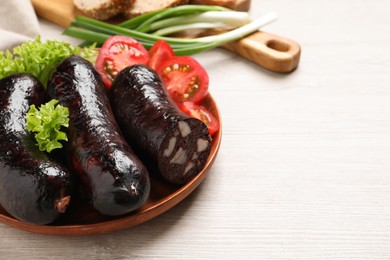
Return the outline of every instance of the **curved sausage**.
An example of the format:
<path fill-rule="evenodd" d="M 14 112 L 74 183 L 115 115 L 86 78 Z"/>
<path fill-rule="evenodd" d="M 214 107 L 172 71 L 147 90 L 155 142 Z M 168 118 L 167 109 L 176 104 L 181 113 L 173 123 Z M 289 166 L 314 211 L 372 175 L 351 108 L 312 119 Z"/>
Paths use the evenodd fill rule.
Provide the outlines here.
<path fill-rule="evenodd" d="M 1 79 L 0 84 L 0 179 L 0 203 L 5 210 L 12 216 L 23 221 L 36 224 L 48 224 L 52 222 L 62 213 L 64 213 L 70 201 L 71 195 L 73 188 L 73 181 L 70 172 L 63 166 L 49 158 L 44 152 L 41 152 L 35 142 L 33 135 L 26 130 L 26 123 L 25 116 L 29 110 L 29 106 L 33 104 L 37 106 L 41 105 L 44 100 L 44 89 L 40 83 L 34 78 L 25 74 L 17 74 Z"/>
<path fill-rule="evenodd" d="M 142 65 L 134 65 L 121 71 L 113 82 L 110 92 L 110 99 L 114 113 L 125 136 L 133 148 L 155 161 L 160 172 L 166 180 L 173 183 L 180 184 L 186 183 L 201 171 L 207 161 L 211 148 L 211 138 L 208 132 L 207 127 L 204 123 L 197 119 L 191 118 L 179 111 L 177 107 L 164 91 L 163 84 L 160 78 L 154 71 L 147 67 Z"/>
<path fill-rule="evenodd" d="M 67 151 L 70 167 L 79 175 L 84 189 L 94 208 L 101 213 L 107 215 L 121 215 L 137 209 L 145 202 L 149 195 L 150 185 L 147 169 L 133 152 L 121 134 L 111 109 L 105 86 L 92 64 L 81 57 L 73 55 L 69 57 L 56 67 L 48 83 L 47 93 L 49 97 L 57 99 L 60 104 L 69 108 L 69 121 Z"/>

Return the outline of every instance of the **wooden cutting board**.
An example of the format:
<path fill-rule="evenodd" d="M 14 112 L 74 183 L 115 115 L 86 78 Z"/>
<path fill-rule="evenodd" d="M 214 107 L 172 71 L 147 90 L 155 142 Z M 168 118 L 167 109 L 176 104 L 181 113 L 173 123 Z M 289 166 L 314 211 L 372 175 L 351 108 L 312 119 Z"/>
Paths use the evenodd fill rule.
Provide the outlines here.
<path fill-rule="evenodd" d="M 85 15 L 80 11 L 73 6 L 73 0 L 32 0 L 32 3 L 37 14 L 38 15 L 63 27 L 68 27 L 73 20 L 75 19 L 76 15 Z"/>
<path fill-rule="evenodd" d="M 227 44 L 222 47 L 235 53 L 271 71 L 284 73 L 293 71 L 298 66 L 301 50 L 300 45 L 294 41 L 277 35 L 260 31 L 234 42 Z M 35 10 L 38 15 L 63 27 L 68 27 L 77 15 L 85 15 L 73 5 L 73 0 L 31 0 Z M 235 2 L 232 4 L 230 3 L 230 7 L 235 7 L 240 10 L 250 7 L 250 0 L 225 0 L 228 2 Z M 212 0 L 215 2 L 224 2 L 224 0 Z M 198 1 L 205 1 L 203 0 L 195 0 Z"/>

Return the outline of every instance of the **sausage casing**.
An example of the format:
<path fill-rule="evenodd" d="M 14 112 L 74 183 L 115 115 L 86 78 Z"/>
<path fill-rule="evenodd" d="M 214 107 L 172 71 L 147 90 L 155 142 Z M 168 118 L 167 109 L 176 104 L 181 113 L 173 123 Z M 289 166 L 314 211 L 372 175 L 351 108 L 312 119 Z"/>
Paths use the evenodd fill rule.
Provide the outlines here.
<path fill-rule="evenodd" d="M 150 184 L 147 169 L 133 152 L 121 134 L 111 108 L 104 84 L 99 75 L 91 63 L 78 56 L 73 55 L 64 60 L 54 71 L 49 81 L 47 92 L 50 97 L 58 99 L 60 104 L 69 108 L 69 125 L 67 151 L 70 166 L 79 176 L 85 191 L 94 208 L 104 215 L 122 215 L 138 208 L 147 200 L 150 190 Z"/>
<path fill-rule="evenodd" d="M 137 151 L 154 161 L 163 177 L 170 182 L 178 184 L 185 184 L 201 171 L 207 161 L 211 148 L 211 139 L 206 125 L 198 119 L 191 118 L 181 112 L 165 92 L 163 84 L 159 76 L 151 69 L 142 65 L 134 65 L 124 69 L 118 74 L 113 83 L 110 90 L 110 99 L 114 113 L 126 138 L 132 147 Z"/>
<path fill-rule="evenodd" d="M 43 103 L 45 94 L 43 86 L 34 78 L 26 74 L 15 74 L 0 80 L 0 178 L 0 204 L 12 216 L 23 221 L 36 224 L 48 224 L 56 220 L 59 215 L 65 211 L 69 203 L 73 189 L 73 179 L 68 169 L 52 159 L 45 153 L 40 151 L 32 134 L 26 130 L 26 121 L 25 117 L 31 104 L 38 106 Z"/>

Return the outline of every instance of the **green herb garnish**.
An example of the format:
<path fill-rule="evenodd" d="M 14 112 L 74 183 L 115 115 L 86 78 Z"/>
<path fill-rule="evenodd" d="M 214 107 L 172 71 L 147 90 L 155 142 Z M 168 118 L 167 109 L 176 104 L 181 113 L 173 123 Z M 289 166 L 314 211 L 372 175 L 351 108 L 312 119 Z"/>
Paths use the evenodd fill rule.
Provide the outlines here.
<path fill-rule="evenodd" d="M 97 55 L 97 51 L 94 45 L 82 48 L 77 46 L 72 46 L 71 44 L 57 40 L 42 42 L 39 35 L 34 39 L 36 40 L 28 41 L 14 48 L 10 51 L 0 51 L 0 79 L 9 75 L 16 73 L 28 73 L 34 76 L 45 86 L 50 75 L 52 68 L 65 58 L 73 54 L 79 55 L 93 62 Z"/>
<path fill-rule="evenodd" d="M 66 133 L 61 131 L 61 127 L 68 127 L 69 123 L 69 112 L 68 108 L 57 104 L 59 101 L 54 99 L 45 104 L 41 105 L 39 109 L 36 108 L 35 105 L 31 105 L 29 110 L 25 117 L 27 121 L 27 130 L 31 132 L 35 133 L 35 138 L 39 147 L 39 151 L 46 151 L 50 153 L 53 150 L 57 148 L 61 148 L 64 146 L 58 141 L 67 141 Z"/>

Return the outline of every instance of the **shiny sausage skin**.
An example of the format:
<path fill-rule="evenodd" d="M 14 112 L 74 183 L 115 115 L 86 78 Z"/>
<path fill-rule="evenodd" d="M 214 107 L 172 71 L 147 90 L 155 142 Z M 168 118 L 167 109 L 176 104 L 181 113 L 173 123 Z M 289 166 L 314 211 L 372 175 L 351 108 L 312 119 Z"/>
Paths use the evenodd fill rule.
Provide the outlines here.
<path fill-rule="evenodd" d="M 208 158 L 211 148 L 211 138 L 208 132 L 207 127 L 204 123 L 197 119 L 189 117 L 180 111 L 170 98 L 165 93 L 163 84 L 160 78 L 154 71 L 147 67 L 142 65 L 134 65 L 123 70 L 118 74 L 112 85 L 110 92 L 110 99 L 114 113 L 123 132 L 129 143 L 136 151 L 154 161 L 163 177 L 170 182 L 177 184 L 183 184 L 189 181 L 202 170 Z"/>
<path fill-rule="evenodd" d="M 73 188 L 73 180 L 68 169 L 53 160 L 44 152 L 40 152 L 32 134 L 26 130 L 26 121 L 25 116 L 29 110 L 29 106 L 33 104 L 39 107 L 44 101 L 44 87 L 34 78 L 25 74 L 16 74 L 0 80 L 0 200 L 0 204 L 9 214 L 18 219 L 26 222 L 43 225 L 55 221 L 58 216 L 65 211 L 70 201 Z"/>
<path fill-rule="evenodd" d="M 84 189 L 94 208 L 101 213 L 107 215 L 121 215 L 132 211 L 138 208 L 147 200 L 150 190 L 150 183 L 147 169 L 133 152 L 121 134 L 117 123 L 112 112 L 105 86 L 100 76 L 91 63 L 80 57 L 74 55 L 69 57 L 59 64 L 53 72 L 48 84 L 47 92 L 49 97 L 57 99 L 64 106 L 68 107 L 70 119 L 68 133 L 67 153 L 70 167 L 79 175 Z"/>

